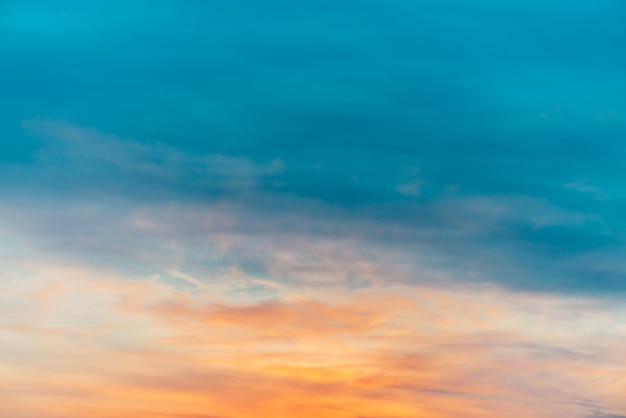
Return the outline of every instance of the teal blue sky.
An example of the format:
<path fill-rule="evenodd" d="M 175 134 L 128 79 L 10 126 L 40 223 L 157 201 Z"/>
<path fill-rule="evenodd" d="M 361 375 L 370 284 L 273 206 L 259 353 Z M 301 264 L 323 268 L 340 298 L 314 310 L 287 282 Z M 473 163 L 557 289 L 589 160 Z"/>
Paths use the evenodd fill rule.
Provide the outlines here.
<path fill-rule="evenodd" d="M 218 226 L 243 235 L 262 235 L 278 246 L 288 236 L 349 240 L 369 253 L 405 270 L 419 273 L 419 279 L 395 276 L 389 280 L 478 282 L 527 291 L 612 295 L 626 290 L 626 98 L 626 3 L 617 0 L 479 1 L 336 0 L 118 1 L 5 0 L 0 3 L 0 203 L 5 224 L 24 234 L 32 245 L 57 256 L 149 273 L 150 267 L 127 248 L 153 249 L 150 239 L 124 229 L 123 219 L 138 209 L 170 205 L 202 211 L 227 207 L 237 214 L 237 224 Z M 189 249 L 190 271 L 205 271 L 233 264 L 261 276 L 267 274 L 266 256 L 243 249 L 218 259 Z M 197 243 L 202 228 L 174 210 L 166 215 L 185 225 L 170 233 Z M 351 275 L 346 284 L 367 287 L 367 280 Z"/>

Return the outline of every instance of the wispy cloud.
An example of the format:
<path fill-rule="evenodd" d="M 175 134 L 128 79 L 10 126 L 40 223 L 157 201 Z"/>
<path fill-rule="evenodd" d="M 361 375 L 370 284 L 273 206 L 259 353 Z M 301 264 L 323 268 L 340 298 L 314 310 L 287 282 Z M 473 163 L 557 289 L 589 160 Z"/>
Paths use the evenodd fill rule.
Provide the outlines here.
<path fill-rule="evenodd" d="M 167 418 L 211 412 L 219 416 L 256 416 L 260 413 L 277 417 L 304 416 L 414 416 L 453 417 L 457 415 L 495 417 L 513 408 L 523 416 L 559 417 L 565 410 L 572 416 L 586 417 L 601 408 L 606 411 L 620 407 L 621 382 L 626 371 L 622 319 L 626 314 L 618 304 L 600 306 L 589 302 L 475 289 L 446 290 L 423 287 L 377 287 L 364 290 L 290 290 L 276 299 L 243 305 L 230 303 L 228 290 L 215 287 L 190 293 L 153 279 L 130 281 L 91 270 L 61 268 L 50 265 L 30 265 L 36 276 L 25 287 L 16 281 L 2 283 L 2 294 L 22 300 L 29 306 L 4 306 L 0 326 L 4 335 L 0 353 L 11 362 L 2 366 L 3 376 L 11 376 L 12 388 L 1 392 L 13 400 L 2 405 L 10 411 L 29 411 L 45 418 L 82 411 L 98 417 L 147 416 L 155 411 Z M 49 302 L 42 304 L 42 298 L 18 296 L 22 293 L 46 292 Z M 17 310 L 41 313 L 27 318 L 13 316 Z M 52 279 L 58 291 L 50 293 L 47 288 Z M 535 306 L 535 311 L 526 310 L 526 304 Z M 36 375 L 37 385 L 28 383 Z"/>
<path fill-rule="evenodd" d="M 584 193 L 588 193 L 592 195 L 597 199 L 602 200 L 607 199 L 608 197 L 607 193 L 597 187 L 592 185 L 588 178 L 583 180 L 579 180 L 568 183 L 563 186 L 566 189 L 570 189 L 579 192 Z"/>
<path fill-rule="evenodd" d="M 131 138 L 118 138 L 114 135 L 100 132 L 94 129 L 56 120 L 36 120 L 23 121 L 22 126 L 30 133 L 46 141 L 48 145 L 42 149 L 38 155 L 43 176 L 37 179 L 45 184 L 49 176 L 63 176 L 63 180 L 75 185 L 92 186 L 96 184 L 100 187 L 109 188 L 117 185 L 123 187 L 129 184 L 137 188 L 142 186 L 159 187 L 175 187 L 214 188 L 225 190 L 252 187 L 258 178 L 280 174 L 285 168 L 285 163 L 278 157 L 265 164 L 258 164 L 245 157 L 214 154 L 194 155 L 164 144 L 154 143 L 148 144 L 139 142 Z"/>

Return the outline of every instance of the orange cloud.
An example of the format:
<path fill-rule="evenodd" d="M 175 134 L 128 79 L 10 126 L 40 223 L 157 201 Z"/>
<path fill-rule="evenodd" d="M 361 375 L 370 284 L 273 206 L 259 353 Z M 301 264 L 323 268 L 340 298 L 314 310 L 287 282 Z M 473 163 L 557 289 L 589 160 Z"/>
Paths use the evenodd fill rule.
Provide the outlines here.
<path fill-rule="evenodd" d="M 82 415 L 97 418 L 242 418 L 255 417 L 292 418 L 368 418 L 537 417 L 588 416 L 597 412 L 624 413 L 621 395 L 626 392 L 626 344 L 622 319 L 626 317 L 616 306 L 599 308 L 592 302 L 526 296 L 494 290 L 383 287 L 353 291 L 338 288 L 286 289 L 276 299 L 242 303 L 215 289 L 178 290 L 166 283 L 153 280 L 126 280 L 103 273 L 56 266 L 36 268 L 47 280 L 9 281 L 0 284 L 5 303 L 0 304 L 0 417 L 74 418 Z M 525 309 L 531 301 L 535 309 Z"/>

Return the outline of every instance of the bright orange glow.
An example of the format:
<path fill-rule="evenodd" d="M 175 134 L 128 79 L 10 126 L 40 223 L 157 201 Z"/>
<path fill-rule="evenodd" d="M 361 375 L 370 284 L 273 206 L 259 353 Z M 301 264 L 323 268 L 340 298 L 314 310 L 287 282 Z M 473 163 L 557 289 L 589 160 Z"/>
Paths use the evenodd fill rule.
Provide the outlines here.
<path fill-rule="evenodd" d="M 574 417 L 582 406 L 572 400 L 584 392 L 617 408 L 626 389 L 626 368 L 622 362 L 626 344 L 608 331 L 586 340 L 600 326 L 619 326 L 611 315 L 623 316 L 623 312 L 588 309 L 580 311 L 551 300 L 496 292 L 446 291 L 423 288 L 392 288 L 351 291 L 308 289 L 307 297 L 291 292 L 275 300 L 241 303 L 204 291 L 181 291 L 156 280 L 128 281 L 91 272 L 49 266 L 39 271 L 47 280 L 9 281 L 2 284 L 2 294 L 15 303 L 2 305 L 0 352 L 6 361 L 0 365 L 0 412 L 3 417 L 34 416 L 47 418 L 87 416 L 96 418 L 199 417 L 403 418 L 502 417 L 552 417 L 569 410 Z M 563 314 L 545 322 L 545 310 Z"/>

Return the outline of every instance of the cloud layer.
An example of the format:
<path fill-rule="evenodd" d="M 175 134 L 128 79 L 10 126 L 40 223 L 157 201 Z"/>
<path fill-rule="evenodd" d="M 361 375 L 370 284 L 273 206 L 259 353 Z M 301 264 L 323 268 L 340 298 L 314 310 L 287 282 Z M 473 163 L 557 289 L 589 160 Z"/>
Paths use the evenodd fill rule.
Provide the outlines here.
<path fill-rule="evenodd" d="M 626 372 L 623 321 L 626 311 L 618 305 L 595 304 L 584 299 L 572 300 L 480 290 L 401 287 L 376 287 L 365 290 L 309 289 L 282 291 L 280 296 L 254 302 L 242 302 L 228 290 L 216 284 L 199 293 L 177 289 L 159 279 L 131 281 L 93 271 L 49 265 L 29 265 L 30 280 L 2 280 L 2 357 L 8 361 L 1 366 L 7 383 L 1 391 L 7 416 L 55 417 L 82 414 L 106 417 L 189 416 L 252 417 L 261 414 L 279 417 L 303 416 L 448 417 L 458 416 L 495 417 L 514 409 L 516 416 L 558 417 L 565 413 L 581 417 L 621 410 Z M 19 307 L 9 301 L 22 301 Z"/>
<path fill-rule="evenodd" d="M 624 5 L 621 1 L 502 1 L 313 0 L 224 1 L 112 0 L 100 5 L 76 0 L 9 0 L 0 2 L 0 336 L 0 416 L 10 418 L 200 418 L 297 417 L 360 418 L 543 417 L 618 418 L 626 416 L 626 310 L 625 193 L 626 77 Z"/>

